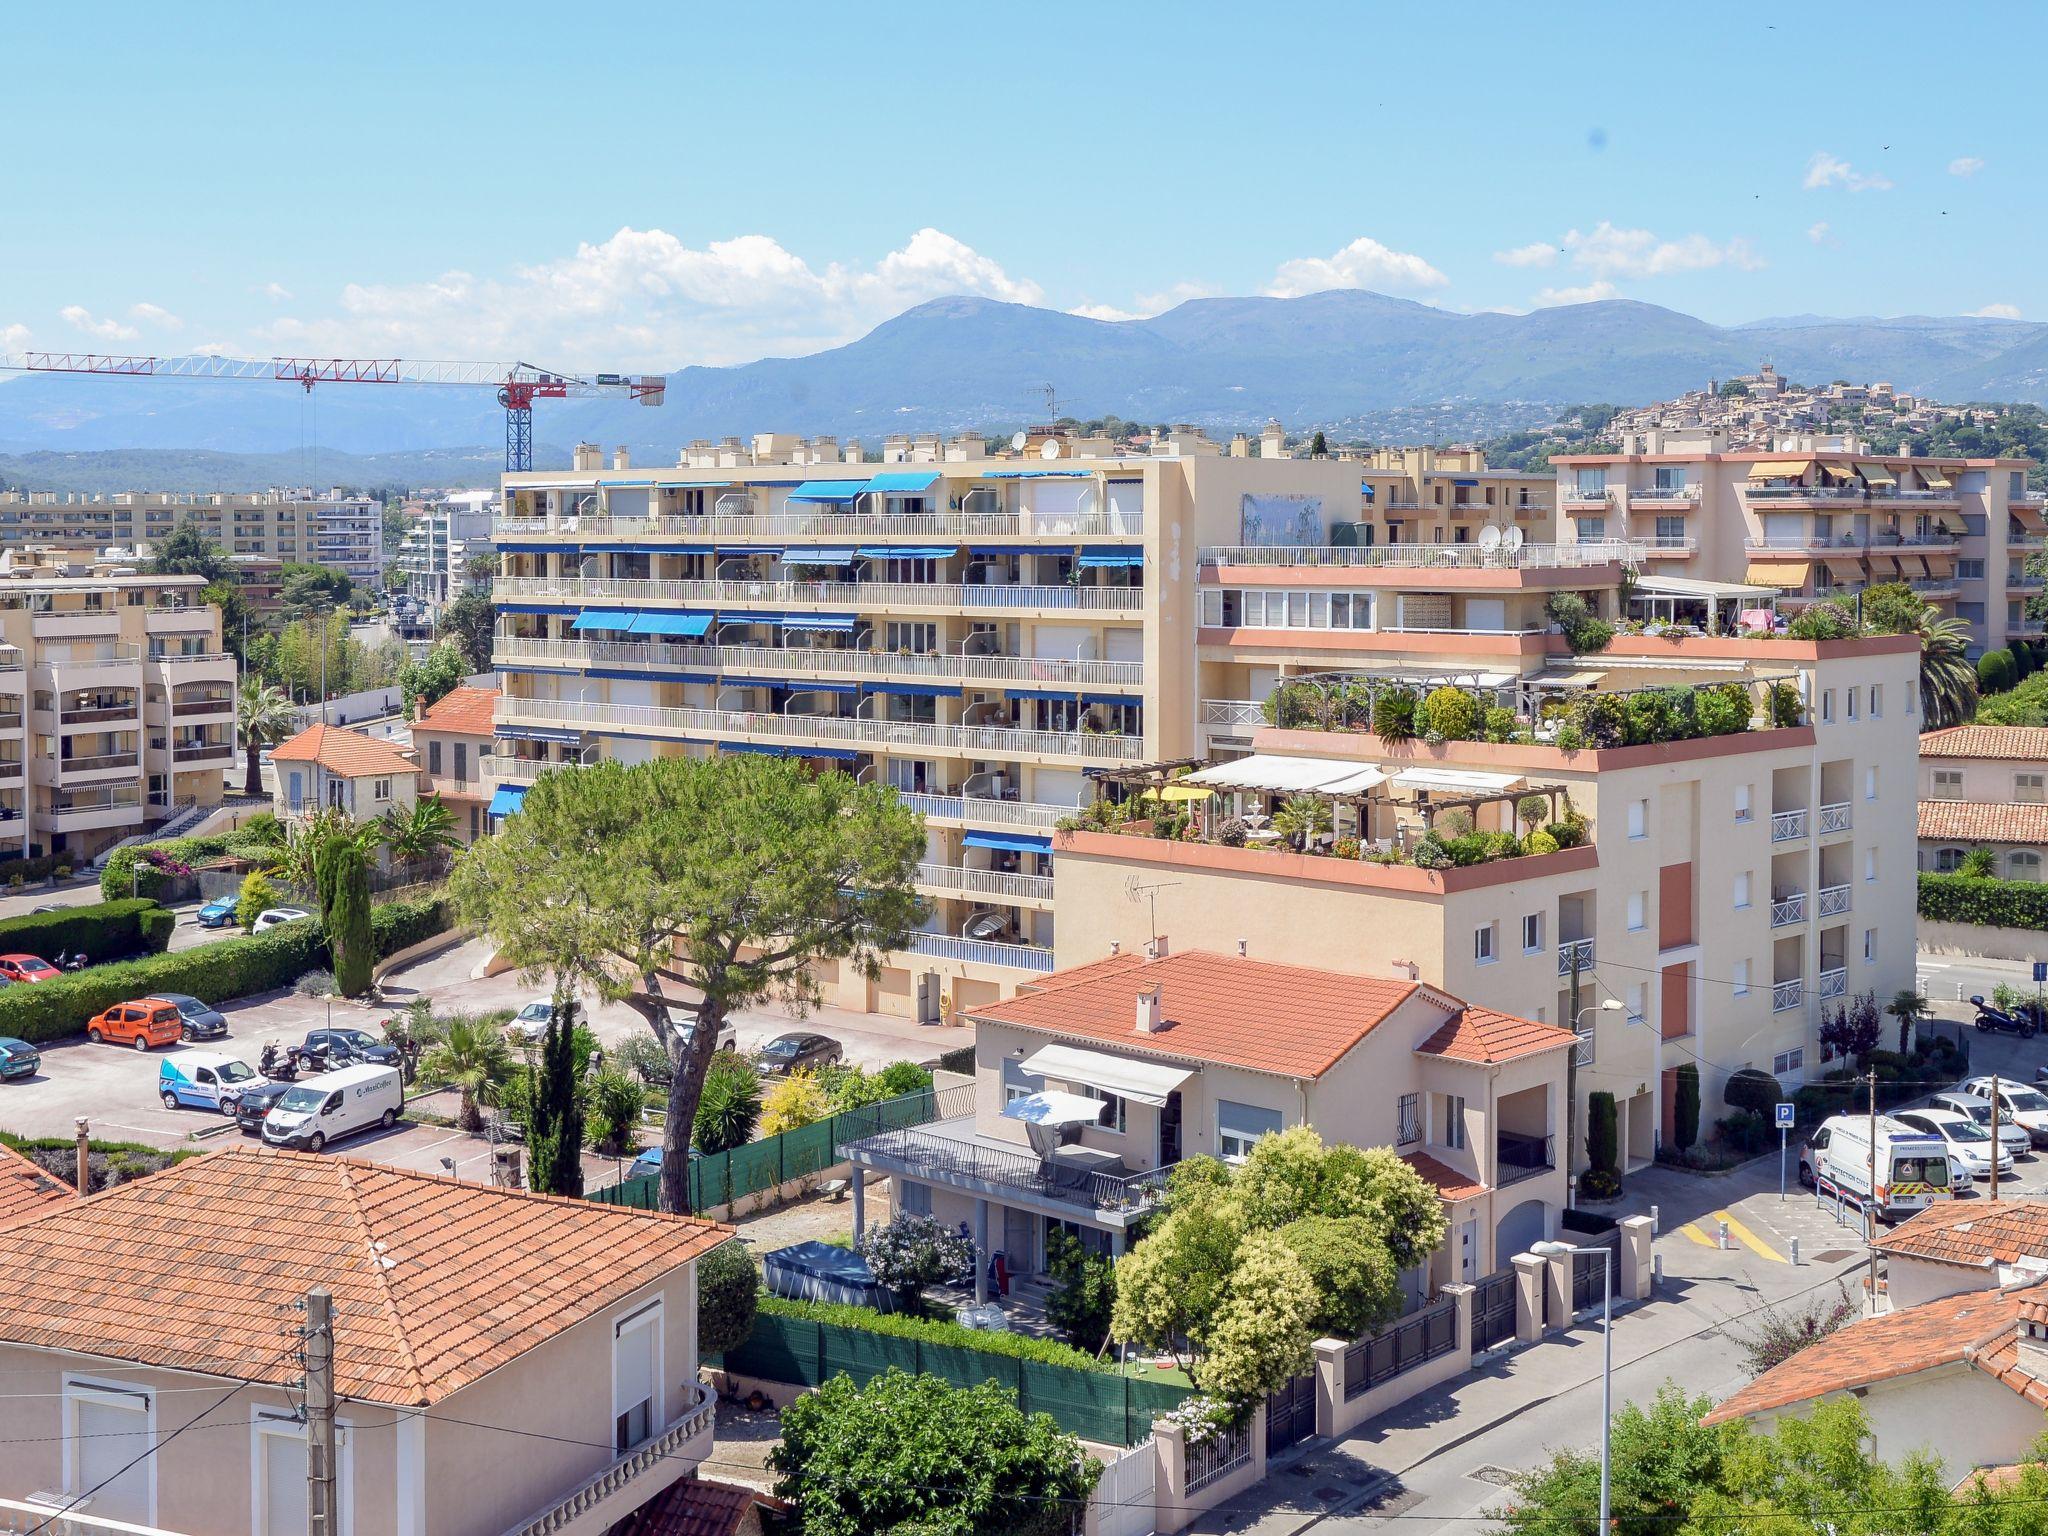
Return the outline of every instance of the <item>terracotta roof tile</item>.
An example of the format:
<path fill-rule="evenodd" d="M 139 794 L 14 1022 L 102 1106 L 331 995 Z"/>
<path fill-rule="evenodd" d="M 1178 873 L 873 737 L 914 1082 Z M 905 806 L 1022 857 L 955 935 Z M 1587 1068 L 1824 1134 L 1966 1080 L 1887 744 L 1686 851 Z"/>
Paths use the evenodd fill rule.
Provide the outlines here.
<path fill-rule="evenodd" d="M 1377 979 L 1193 951 L 1112 968 L 1097 961 L 1091 976 L 1067 980 L 1071 973 L 1053 973 L 1034 992 L 974 1010 L 972 1017 L 1176 1059 L 1234 1066 L 1296 1078 L 1319 1078 L 1410 997 L 1419 993 L 1451 1009 L 1456 1001 L 1414 982 Z M 1134 1030 L 1138 994 L 1159 987 L 1164 1028 L 1150 1035 Z"/>
<path fill-rule="evenodd" d="M 1572 1032 L 1562 1028 L 1468 1005 L 1416 1048 L 1417 1053 L 1482 1065 L 1496 1064 L 1573 1045 L 1576 1039 Z"/>
<path fill-rule="evenodd" d="M 1019 985 L 1018 994 L 1039 993 L 1080 982 L 1096 980 L 1101 977 L 1115 975 L 1146 963 L 1145 957 L 1138 953 L 1119 953 L 1094 961 L 1049 974 L 1037 980 Z"/>
<path fill-rule="evenodd" d="M 1968 1359 L 1972 1351 L 2011 1336 L 2019 1315 L 2020 1296 L 2012 1292 L 1972 1291 L 1850 1323 L 1764 1373 L 1704 1417 L 1708 1425 L 1747 1416 Z"/>
<path fill-rule="evenodd" d="M 0 1227 L 0 1340 L 251 1381 L 283 1383 L 298 1371 L 281 1335 L 290 1304 L 315 1282 L 327 1283 L 347 1324 L 337 1330 L 336 1379 L 342 1397 L 400 1405 L 431 1404 L 716 1246 L 731 1230 L 711 1222 L 493 1188 L 331 1156 L 232 1147 Z"/>
<path fill-rule="evenodd" d="M 1961 725 L 1930 732 L 1919 738 L 1919 753 L 1921 757 L 2048 761 L 2048 727 Z"/>
<path fill-rule="evenodd" d="M 747 1515 L 758 1505 L 784 1512 L 790 1507 L 783 1501 L 748 1487 L 693 1476 L 682 1478 L 647 1503 L 616 1528 L 613 1536 L 732 1536 L 741 1529 Z"/>
<path fill-rule="evenodd" d="M 1403 1155 L 1403 1160 L 1437 1188 L 1441 1197 L 1449 1203 L 1487 1194 L 1489 1188 L 1482 1182 L 1462 1173 L 1429 1154 L 1418 1152 Z"/>
<path fill-rule="evenodd" d="M 73 1186 L 49 1173 L 31 1159 L 4 1146 L 0 1146 L 0 1225 L 7 1224 L 55 1205 L 71 1204 L 76 1198 Z"/>
<path fill-rule="evenodd" d="M 2038 1407 L 2048 1408 L 2048 1383 L 2020 1367 L 2018 1351 L 2018 1328 L 2012 1328 L 1996 1341 L 1988 1341 L 1971 1355 L 1971 1364 Z"/>
<path fill-rule="evenodd" d="M 429 707 L 416 723 L 418 728 L 465 735 L 489 737 L 494 734 L 494 706 L 500 695 L 500 690 L 458 686 Z"/>
<path fill-rule="evenodd" d="M 389 743 L 355 730 L 315 724 L 273 749 L 273 761 L 312 761 L 340 777 L 353 778 L 387 774 L 398 775 L 417 774 L 420 766 Z"/>
<path fill-rule="evenodd" d="M 2048 844 L 2048 804 L 1995 803 L 1921 800 L 1918 804 L 1918 837 L 1925 839 L 1946 839 L 2003 843 Z"/>
<path fill-rule="evenodd" d="M 2048 1259 L 2048 1200 L 2003 1200 L 1997 1203 L 1941 1201 L 1879 1236 L 1873 1246 L 1878 1253 L 1977 1268 L 2016 1264 L 2022 1258 Z"/>

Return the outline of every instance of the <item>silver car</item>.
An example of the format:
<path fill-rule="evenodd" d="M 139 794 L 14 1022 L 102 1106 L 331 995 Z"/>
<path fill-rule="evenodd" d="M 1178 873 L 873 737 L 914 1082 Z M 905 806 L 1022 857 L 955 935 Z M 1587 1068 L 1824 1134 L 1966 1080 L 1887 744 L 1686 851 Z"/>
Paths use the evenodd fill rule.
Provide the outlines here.
<path fill-rule="evenodd" d="M 550 999 L 535 999 L 524 1005 L 505 1027 L 508 1037 L 519 1043 L 531 1045 L 540 1043 L 545 1036 L 548 1024 L 552 1015 L 553 1005 Z M 569 1004 L 569 1019 L 572 1027 L 585 1021 L 581 1004 L 572 999 Z"/>
<path fill-rule="evenodd" d="M 1992 1106 L 1988 1099 L 1980 1095 L 1959 1090 L 1952 1090 L 1932 1095 L 1930 1108 L 1953 1111 L 1965 1115 L 1989 1132 L 1992 1118 Z M 2006 1113 L 2001 1110 L 1998 1123 L 1998 1138 L 2001 1149 L 2013 1158 L 2030 1155 L 2032 1147 L 2031 1136 L 2025 1127 L 2017 1123 Z"/>

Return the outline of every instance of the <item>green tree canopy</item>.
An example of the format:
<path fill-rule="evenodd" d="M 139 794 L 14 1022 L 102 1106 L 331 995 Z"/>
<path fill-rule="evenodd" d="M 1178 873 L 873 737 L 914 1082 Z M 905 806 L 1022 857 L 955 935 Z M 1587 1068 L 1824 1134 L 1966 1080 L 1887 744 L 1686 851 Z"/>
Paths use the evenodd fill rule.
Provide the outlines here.
<path fill-rule="evenodd" d="M 179 526 L 155 544 L 155 554 L 149 565 L 150 575 L 200 575 L 210 583 L 235 581 L 237 575 L 233 562 L 219 541 L 201 532 L 195 526 Z"/>
<path fill-rule="evenodd" d="M 251 795 L 261 794 L 261 752 L 290 734 L 297 719 L 296 711 L 284 693 L 252 672 L 245 672 L 238 694 L 236 728 L 245 756 L 244 794 Z"/>
<path fill-rule="evenodd" d="M 479 592 L 465 592 L 446 605 L 439 615 L 437 636 L 441 641 L 454 643 L 463 654 L 468 672 L 479 672 L 489 670 L 497 618 L 496 608 L 487 596 Z"/>
<path fill-rule="evenodd" d="M 471 671 L 462 649 L 454 642 L 444 640 L 436 644 L 422 660 L 406 662 L 398 676 L 405 710 L 409 716 L 417 703 L 431 706 L 456 688 Z"/>

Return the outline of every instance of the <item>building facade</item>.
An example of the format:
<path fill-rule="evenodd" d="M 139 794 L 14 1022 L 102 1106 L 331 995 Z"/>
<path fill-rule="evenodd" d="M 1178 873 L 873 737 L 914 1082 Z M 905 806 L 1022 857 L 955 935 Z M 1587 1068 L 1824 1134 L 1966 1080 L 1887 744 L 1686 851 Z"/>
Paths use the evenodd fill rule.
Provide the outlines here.
<path fill-rule="evenodd" d="M 273 808 L 280 821 L 302 820 L 335 810 L 355 822 L 370 822 L 388 813 L 407 814 L 421 795 L 421 775 L 415 752 L 358 730 L 316 723 L 280 744 L 270 753 L 275 780 Z"/>
<path fill-rule="evenodd" d="M 2007 879 L 2040 881 L 2048 849 L 2048 728 L 1965 725 L 1928 733 L 1919 740 L 1919 867 L 1928 872 L 1953 873 L 1976 848 L 1992 855 L 1995 875 Z"/>
<path fill-rule="evenodd" d="M 498 514 L 497 494 L 489 491 L 455 492 L 416 508 L 393 558 L 403 574 L 403 590 L 421 602 L 436 608 L 470 589 L 471 583 L 467 570 L 470 560 L 493 553 L 492 528 Z"/>
<path fill-rule="evenodd" d="M 210 494 L 132 493 L 98 496 L 48 492 L 0 492 L 0 546 L 36 543 L 134 550 L 157 542 L 187 526 L 218 542 L 230 556 L 286 563 L 315 563 L 339 569 L 367 589 L 381 585 L 384 560 L 381 504 L 338 491 L 275 490 L 258 493 Z"/>
<path fill-rule="evenodd" d="M 428 793 L 438 796 L 454 817 L 454 835 L 465 845 L 490 832 L 493 800 L 498 788 L 485 775 L 485 763 L 493 749 L 497 690 L 464 686 L 459 687 L 418 713 L 411 730 L 411 754 L 426 777 Z"/>

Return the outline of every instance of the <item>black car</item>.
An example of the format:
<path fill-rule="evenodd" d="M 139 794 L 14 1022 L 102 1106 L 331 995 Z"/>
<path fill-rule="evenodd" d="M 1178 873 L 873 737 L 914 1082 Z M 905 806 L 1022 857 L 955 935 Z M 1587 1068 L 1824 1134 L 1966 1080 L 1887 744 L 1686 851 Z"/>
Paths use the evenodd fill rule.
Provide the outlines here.
<path fill-rule="evenodd" d="M 191 1041 L 226 1038 L 228 1034 L 227 1019 L 195 996 L 160 992 L 156 996 L 176 1007 L 180 1015 L 184 1040 Z"/>
<path fill-rule="evenodd" d="M 301 1052 L 323 1055 L 328 1069 L 365 1062 L 399 1067 L 402 1058 L 396 1047 L 361 1030 L 350 1028 L 309 1030 L 301 1047 Z"/>
<path fill-rule="evenodd" d="M 267 1114 L 294 1084 L 285 1082 L 264 1080 L 244 1087 L 236 1103 L 235 1114 L 239 1130 L 244 1134 L 259 1134 Z"/>
<path fill-rule="evenodd" d="M 793 1032 L 777 1036 L 761 1048 L 756 1057 L 756 1066 L 760 1072 L 770 1075 L 782 1075 L 835 1063 L 842 1059 L 843 1050 L 839 1042 L 817 1033 Z"/>

